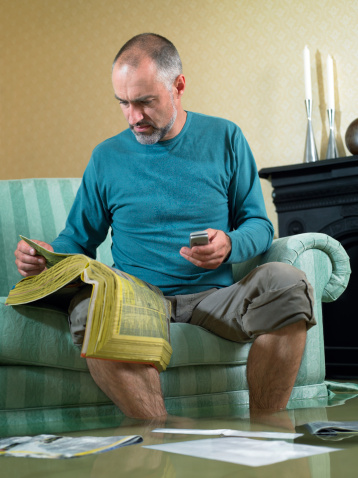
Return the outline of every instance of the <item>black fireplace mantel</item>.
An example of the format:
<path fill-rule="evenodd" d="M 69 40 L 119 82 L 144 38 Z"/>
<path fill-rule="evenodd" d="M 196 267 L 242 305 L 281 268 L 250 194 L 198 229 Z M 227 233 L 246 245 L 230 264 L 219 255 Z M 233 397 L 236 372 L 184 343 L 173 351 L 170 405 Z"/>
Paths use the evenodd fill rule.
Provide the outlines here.
<path fill-rule="evenodd" d="M 358 323 L 355 319 L 356 302 L 355 298 L 358 290 L 358 156 L 324 160 L 311 163 L 304 163 L 260 169 L 259 177 L 271 181 L 273 188 L 272 194 L 278 217 L 279 237 L 308 232 L 318 232 L 325 233 L 340 241 L 350 257 L 352 273 L 347 289 L 335 303 L 323 304 L 323 325 L 324 330 L 327 374 L 328 378 L 358 378 Z M 346 325 L 337 328 L 338 323 Z"/>
<path fill-rule="evenodd" d="M 261 169 L 259 172 L 259 177 L 271 180 L 274 191 L 274 200 L 275 204 L 279 210 L 291 210 L 296 208 L 298 204 L 302 207 L 306 205 L 310 207 L 323 206 L 328 206 L 335 203 L 344 204 L 357 200 L 358 190 L 358 155 L 349 157 L 318 161 L 311 163 L 303 163 L 291 165 Z"/>
<path fill-rule="evenodd" d="M 356 226 L 358 229 L 358 156 L 351 157 L 323 160 L 311 163 L 303 163 L 262 169 L 258 172 L 260 177 L 271 181 L 273 188 L 273 199 L 278 215 L 280 237 L 303 232 L 327 232 L 327 225 L 342 218 L 355 217 L 357 222 Z M 310 209 L 310 214 L 306 213 Z"/>

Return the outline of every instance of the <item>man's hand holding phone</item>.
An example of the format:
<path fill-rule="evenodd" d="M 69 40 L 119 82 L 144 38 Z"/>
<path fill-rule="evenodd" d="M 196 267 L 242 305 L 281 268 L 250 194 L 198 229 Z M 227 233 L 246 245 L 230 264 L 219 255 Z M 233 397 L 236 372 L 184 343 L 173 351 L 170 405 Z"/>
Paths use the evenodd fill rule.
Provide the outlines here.
<path fill-rule="evenodd" d="M 230 254 L 231 250 L 231 240 L 222 230 L 208 229 L 205 231 L 201 231 L 193 234 L 193 240 L 190 242 L 194 245 L 190 248 L 186 247 L 181 248 L 180 253 L 184 258 L 199 267 L 207 269 L 216 269 L 225 261 Z M 208 242 L 207 244 L 195 245 L 195 237 L 198 243 L 199 233 L 205 232 L 207 232 Z M 200 234 L 200 240 L 203 241 L 203 235 Z"/>

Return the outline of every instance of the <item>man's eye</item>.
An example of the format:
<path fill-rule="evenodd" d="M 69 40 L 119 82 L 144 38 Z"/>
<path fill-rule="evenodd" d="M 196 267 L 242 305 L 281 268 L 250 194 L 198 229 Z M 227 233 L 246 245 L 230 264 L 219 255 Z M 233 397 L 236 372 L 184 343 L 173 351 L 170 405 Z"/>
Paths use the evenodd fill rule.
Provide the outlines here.
<path fill-rule="evenodd" d="M 128 102 L 124 101 L 121 101 L 120 99 L 119 104 L 123 106 L 128 106 Z"/>

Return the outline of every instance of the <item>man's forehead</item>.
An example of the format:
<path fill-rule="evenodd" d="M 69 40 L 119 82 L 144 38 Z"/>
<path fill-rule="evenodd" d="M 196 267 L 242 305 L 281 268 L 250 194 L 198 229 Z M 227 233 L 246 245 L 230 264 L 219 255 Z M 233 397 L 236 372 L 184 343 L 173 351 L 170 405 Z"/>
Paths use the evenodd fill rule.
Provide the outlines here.
<path fill-rule="evenodd" d="M 143 64 L 139 65 L 137 69 L 127 64 L 123 64 L 115 67 L 113 71 L 112 78 L 113 82 L 116 82 L 120 85 L 129 85 L 154 84 L 159 82 L 157 71 L 155 67 L 149 65 Z"/>
<path fill-rule="evenodd" d="M 137 68 L 132 66 L 132 65 L 125 63 L 118 63 L 120 64 L 116 64 L 113 70 L 114 73 L 119 73 L 123 75 L 129 75 L 134 74 L 137 69 Z"/>
<path fill-rule="evenodd" d="M 143 100 L 160 96 L 166 88 L 163 83 L 158 77 L 156 69 L 152 69 L 146 65 L 141 65 L 137 68 L 133 68 L 131 65 L 123 64 L 116 67 L 113 72 L 112 79 L 116 98 L 120 100 L 143 101 Z"/>
<path fill-rule="evenodd" d="M 126 81 L 126 79 L 119 78 L 119 79 L 113 81 L 114 92 L 117 99 L 121 100 L 142 101 L 146 100 L 150 98 L 155 98 L 161 95 L 164 89 L 160 82 L 156 81 L 150 81 L 150 79 L 146 77 L 137 77 Z"/>

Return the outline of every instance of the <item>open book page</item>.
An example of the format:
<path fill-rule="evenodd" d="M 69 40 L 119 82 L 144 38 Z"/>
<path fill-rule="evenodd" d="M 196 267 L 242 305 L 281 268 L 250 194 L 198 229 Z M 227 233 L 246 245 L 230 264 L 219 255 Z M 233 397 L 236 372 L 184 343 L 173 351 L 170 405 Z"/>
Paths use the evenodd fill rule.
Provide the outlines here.
<path fill-rule="evenodd" d="M 169 343 L 170 304 L 164 297 L 160 290 L 130 275 L 108 267 L 96 261 L 91 261 L 82 274 L 82 280 L 94 287 L 89 311 L 85 336 L 82 351 L 82 356 L 91 357 L 112 358 L 118 354 L 119 340 L 122 360 L 140 362 L 144 351 L 148 361 L 156 362 L 158 355 L 164 356 L 164 362 L 169 363 L 172 350 Z M 164 363 L 158 365 L 158 369 L 165 367 Z M 113 320 L 106 320 L 107 317 L 113 317 Z"/>
<path fill-rule="evenodd" d="M 31 276 L 20 280 L 9 293 L 6 305 L 19 305 L 39 301 L 55 305 L 59 302 L 68 304 L 72 297 L 84 283 L 91 284 L 92 290 L 84 341 L 81 353 L 83 357 L 152 364 L 160 371 L 164 370 L 169 363 L 172 352 L 169 334 L 170 304 L 159 289 L 129 275 L 109 267 L 84 255 L 70 255 L 37 276 Z"/>
<path fill-rule="evenodd" d="M 75 256 L 67 257 L 56 265 L 56 268 L 51 268 L 35 276 L 30 276 L 23 279 L 11 290 L 6 301 L 6 305 L 17 305 L 30 303 L 48 296 L 79 279 L 82 271 L 88 264 L 91 259 L 83 255 L 77 255 Z"/>
<path fill-rule="evenodd" d="M 21 239 L 22 239 L 35 249 L 39 255 L 43 256 L 46 260 L 46 266 L 49 268 L 53 266 L 67 257 L 76 254 L 71 254 L 57 253 L 50 251 L 39 245 L 35 242 L 21 235 L 20 234 Z"/>
<path fill-rule="evenodd" d="M 162 293 L 158 288 L 124 272 L 114 269 L 116 276 L 118 285 L 120 285 L 120 294 L 123 298 L 122 302 L 121 313 L 127 319 L 121 321 L 117 328 L 111 330 L 111 336 L 113 333 L 121 333 L 121 335 L 126 335 L 141 330 L 146 337 L 157 337 L 169 340 L 168 333 L 167 320 L 170 319 L 171 307 L 170 302 L 165 299 Z M 160 322 L 157 319 L 159 314 L 161 318 Z M 139 315 L 141 319 L 139 323 L 138 318 Z"/>

